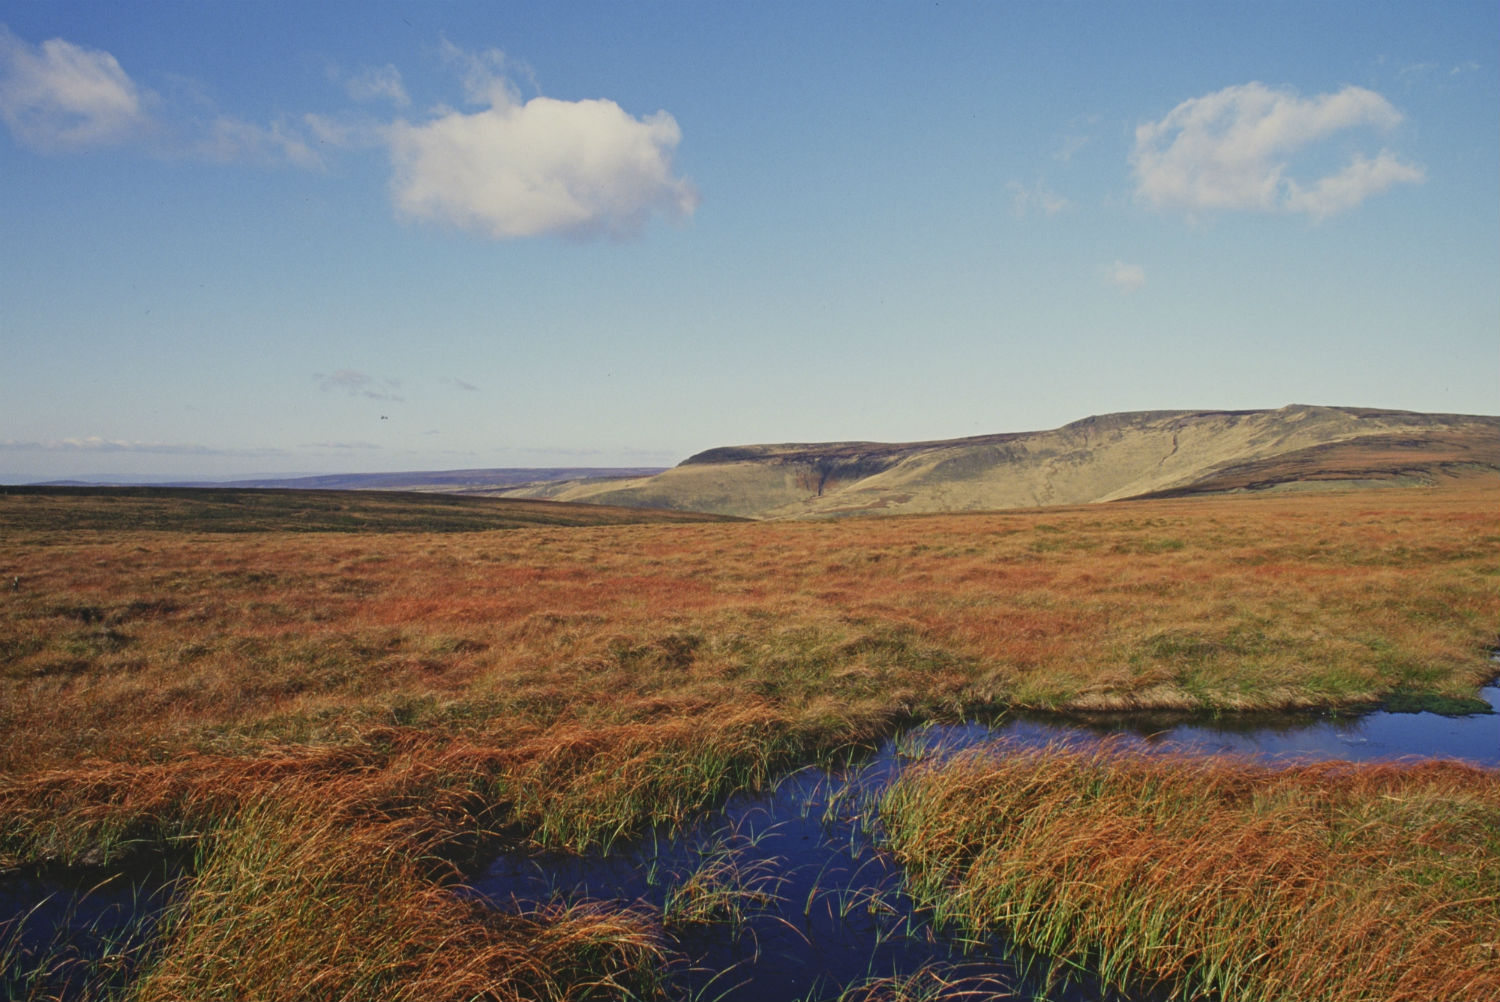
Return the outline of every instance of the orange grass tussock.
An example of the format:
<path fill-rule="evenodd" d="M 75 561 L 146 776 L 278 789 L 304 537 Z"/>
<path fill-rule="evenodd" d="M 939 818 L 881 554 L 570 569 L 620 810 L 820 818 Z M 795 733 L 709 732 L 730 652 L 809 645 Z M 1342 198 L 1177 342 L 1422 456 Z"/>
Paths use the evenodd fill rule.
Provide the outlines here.
<path fill-rule="evenodd" d="M 1026 749 L 998 745 L 907 773 L 885 797 L 880 812 L 916 892 L 947 924 L 975 933 L 1002 930 L 1062 961 L 1086 964 L 1120 986 L 1164 986 L 1172 996 L 1253 999 L 1471 999 L 1500 997 L 1500 774 L 1453 764 L 1397 765 L 1316 764 L 1276 769 L 1228 759 L 1130 755 L 1064 748 Z"/>
<path fill-rule="evenodd" d="M 433 879 L 435 832 L 415 830 L 401 819 L 370 817 L 363 803 L 330 801 L 325 790 L 322 797 L 256 800 L 244 805 L 195 874 L 183 900 L 168 915 L 160 956 L 132 989 L 139 1000 L 198 998 L 554 999 L 625 996 L 646 991 L 663 958 L 659 925 L 648 915 L 593 905 L 551 906 L 518 915 L 495 911 L 450 895 Z"/>

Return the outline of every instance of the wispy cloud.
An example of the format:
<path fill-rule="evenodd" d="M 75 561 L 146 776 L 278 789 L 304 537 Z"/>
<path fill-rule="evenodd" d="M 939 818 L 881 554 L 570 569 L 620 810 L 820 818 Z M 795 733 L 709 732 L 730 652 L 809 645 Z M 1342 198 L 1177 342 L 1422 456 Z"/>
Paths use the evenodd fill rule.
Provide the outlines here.
<path fill-rule="evenodd" d="M 1096 114 L 1086 114 L 1073 117 L 1067 124 L 1069 131 L 1061 137 L 1052 158 L 1064 164 L 1070 163 L 1074 156 L 1092 143 L 1094 133 L 1100 122 L 1100 116 Z"/>
<path fill-rule="evenodd" d="M 505 57 L 496 51 L 470 55 L 450 45 L 447 56 L 462 67 L 467 97 L 481 108 L 473 113 L 441 108 L 425 121 L 396 121 L 385 130 L 393 169 L 392 195 L 399 212 L 408 218 L 475 231 L 499 240 L 547 234 L 632 236 L 655 214 L 684 219 L 694 212 L 700 197 L 691 183 L 675 174 L 671 158 L 682 136 L 674 117 L 663 111 L 638 119 L 609 99 L 566 101 L 540 96 L 522 102 L 515 84 L 503 74 Z"/>
<path fill-rule="evenodd" d="M 1066 198 L 1055 193 L 1043 180 L 1039 179 L 1030 186 L 1014 180 L 1007 183 L 1006 190 L 1010 194 L 1012 211 L 1015 216 L 1024 217 L 1035 211 L 1051 216 L 1071 207 L 1072 203 Z"/>
<path fill-rule="evenodd" d="M 1398 183 L 1420 183 L 1426 176 L 1424 170 L 1383 149 L 1372 159 L 1356 154 L 1343 169 L 1304 184 L 1291 176 L 1291 157 L 1341 132 L 1365 126 L 1387 131 L 1403 120 L 1401 114 L 1380 94 L 1352 85 L 1334 93 L 1305 98 L 1288 88 L 1272 88 L 1254 81 L 1185 101 L 1159 121 L 1138 126 L 1133 159 L 1137 197 L 1154 207 L 1194 212 L 1224 210 L 1303 213 L 1318 219 L 1350 209 Z"/>
<path fill-rule="evenodd" d="M 613 449 L 586 447 L 525 447 L 507 450 L 512 454 L 534 456 L 563 457 L 570 459 L 597 459 L 602 456 L 628 458 L 639 461 L 643 465 L 661 465 L 669 461 L 674 454 L 666 450 L 625 447 Z"/>
<path fill-rule="evenodd" d="M 323 164 L 304 123 L 283 120 L 263 125 L 218 112 L 191 81 L 176 80 L 177 90 L 188 95 L 187 105 L 164 97 L 134 81 L 110 52 L 82 47 L 57 37 L 33 46 L 0 24 L 0 116 L 17 140 L 32 150 L 48 154 L 76 153 L 98 148 L 133 146 L 159 156 L 225 163 L 288 164 L 309 169 Z"/>
<path fill-rule="evenodd" d="M 236 163 L 287 164 L 308 168 L 323 166 L 323 158 L 309 142 L 299 126 L 282 120 L 265 126 L 227 116 L 218 116 L 213 119 L 193 143 L 193 150 L 204 159 L 219 163 Z"/>
<path fill-rule="evenodd" d="M 382 450 L 383 446 L 373 443 L 362 441 L 334 441 L 332 442 L 304 443 L 299 445 L 299 449 L 318 450 L 347 451 L 361 451 Z"/>
<path fill-rule="evenodd" d="M 1091 143 L 1093 137 L 1083 134 L 1073 134 L 1063 137 L 1053 155 L 1055 159 L 1065 164 L 1071 162 L 1072 158 Z"/>
<path fill-rule="evenodd" d="M 315 372 L 314 377 L 323 392 L 341 391 L 353 396 L 384 401 L 401 401 L 405 399 L 395 393 L 400 387 L 399 380 L 389 379 L 379 380 L 365 373 L 350 369 L 342 369 L 327 374 Z"/>
<path fill-rule="evenodd" d="M 20 441 L 13 439 L 0 440 L 0 451 L 21 452 L 84 453 L 132 453 L 162 455 L 222 456 L 261 456 L 282 454 L 284 450 L 277 448 L 248 448 L 232 449 L 218 448 L 192 443 L 145 442 L 94 436 L 84 436 L 48 440 Z"/>
<path fill-rule="evenodd" d="M 0 116 L 20 143 L 40 152 L 71 152 L 123 143 L 143 133 L 151 126 L 147 108 L 152 96 L 133 82 L 110 53 L 82 47 L 60 39 L 52 39 L 33 47 L 0 24 Z"/>
<path fill-rule="evenodd" d="M 454 377 L 444 377 L 441 382 L 467 392 L 479 392 L 479 387 L 464 380 Z"/>
<path fill-rule="evenodd" d="M 1118 259 L 1103 268 L 1103 275 L 1105 282 L 1127 294 L 1135 292 L 1145 284 L 1146 278 L 1144 268 L 1139 265 L 1128 264 Z"/>
<path fill-rule="evenodd" d="M 1404 63 L 1395 68 L 1398 80 L 1407 88 L 1440 83 L 1446 78 L 1450 79 L 1476 72 L 1481 68 L 1479 63 L 1472 60 L 1445 66 L 1441 63 L 1433 61 L 1424 61 Z M 1387 60 L 1383 58 L 1376 61 L 1382 65 L 1387 64 Z"/>
<path fill-rule="evenodd" d="M 355 73 L 347 75 L 336 68 L 330 68 L 329 77 L 340 85 L 351 98 L 360 102 L 386 100 L 399 107 L 406 107 L 411 103 L 398 68 L 390 63 L 380 67 L 366 67 Z"/>
<path fill-rule="evenodd" d="M 333 115 L 314 113 L 308 113 L 303 115 L 297 124 L 298 128 L 305 130 L 309 144 L 316 144 L 320 149 L 339 150 L 370 149 L 383 149 L 385 145 L 384 131 L 387 123 L 365 116 Z"/>

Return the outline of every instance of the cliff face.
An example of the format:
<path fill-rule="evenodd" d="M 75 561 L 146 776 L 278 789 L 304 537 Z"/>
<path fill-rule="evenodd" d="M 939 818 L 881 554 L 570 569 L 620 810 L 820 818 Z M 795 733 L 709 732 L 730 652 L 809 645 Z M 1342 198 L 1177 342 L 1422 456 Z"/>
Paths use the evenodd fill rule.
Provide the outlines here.
<path fill-rule="evenodd" d="M 991 435 L 943 441 L 896 444 L 866 442 L 728 447 L 706 451 L 657 476 L 624 482 L 560 485 L 549 496 L 564 500 L 693 510 L 767 518 L 835 516 L 862 513 L 962 511 L 1097 502 L 1138 496 L 1265 488 L 1300 482 L 1422 482 L 1460 470 L 1500 470 L 1500 417 L 1451 415 L 1296 405 L 1271 411 L 1153 411 L 1090 417 L 1050 431 Z"/>

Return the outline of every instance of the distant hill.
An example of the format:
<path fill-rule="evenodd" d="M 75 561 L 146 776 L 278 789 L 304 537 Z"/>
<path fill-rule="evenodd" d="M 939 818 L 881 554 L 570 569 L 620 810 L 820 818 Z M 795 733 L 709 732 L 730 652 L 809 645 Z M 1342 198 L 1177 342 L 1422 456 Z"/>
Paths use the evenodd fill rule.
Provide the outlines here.
<path fill-rule="evenodd" d="M 661 474 L 624 480 L 556 482 L 503 491 L 505 495 L 773 518 L 981 510 L 1095 502 L 1140 497 L 1306 486 L 1417 484 L 1474 471 L 1500 472 L 1500 417 L 1434 414 L 1360 408 L 1294 405 L 1271 411 L 1151 411 L 1090 417 L 1054 430 L 899 444 L 864 442 L 740 446 L 710 449 Z"/>
<path fill-rule="evenodd" d="M 564 468 L 500 468 L 382 473 L 342 474 L 252 479 L 223 482 L 177 482 L 161 486 L 239 488 L 424 491 L 440 493 L 483 493 L 497 489 L 560 481 L 624 479 L 650 476 L 665 471 L 663 467 L 598 468 L 590 467 L 568 467 Z"/>

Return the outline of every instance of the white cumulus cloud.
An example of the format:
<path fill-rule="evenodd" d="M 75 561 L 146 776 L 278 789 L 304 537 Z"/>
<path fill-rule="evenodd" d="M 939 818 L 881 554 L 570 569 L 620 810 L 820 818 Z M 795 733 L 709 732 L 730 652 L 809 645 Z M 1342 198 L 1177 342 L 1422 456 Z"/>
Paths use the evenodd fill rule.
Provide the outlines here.
<path fill-rule="evenodd" d="M 1351 208 L 1398 183 L 1418 183 L 1425 179 L 1425 171 L 1384 149 L 1371 159 L 1357 154 L 1344 168 L 1306 183 L 1292 176 L 1292 158 L 1340 132 L 1358 128 L 1392 129 L 1403 117 L 1381 94 L 1351 85 L 1333 93 L 1304 98 L 1292 90 L 1250 82 L 1184 101 L 1159 121 L 1138 126 L 1133 159 L 1137 197 L 1159 209 L 1301 212 L 1319 219 Z"/>
<path fill-rule="evenodd" d="M 547 233 L 633 235 L 654 213 L 681 218 L 692 215 L 699 197 L 691 182 L 674 174 L 672 156 L 682 136 L 674 117 L 663 111 L 638 119 L 609 99 L 568 101 L 539 96 L 523 102 L 509 82 L 484 70 L 499 64 L 499 55 L 467 61 L 466 92 L 483 107 L 474 113 L 441 108 L 425 122 L 396 121 L 385 130 L 393 167 L 392 196 L 399 211 L 410 218 L 477 231 L 499 240 Z"/>
<path fill-rule="evenodd" d="M 150 124 L 146 107 L 151 95 L 135 84 L 110 53 L 86 48 L 55 38 L 33 47 L 0 24 L 0 116 L 20 142 L 41 152 L 67 152 L 117 144 L 133 137 Z"/>

